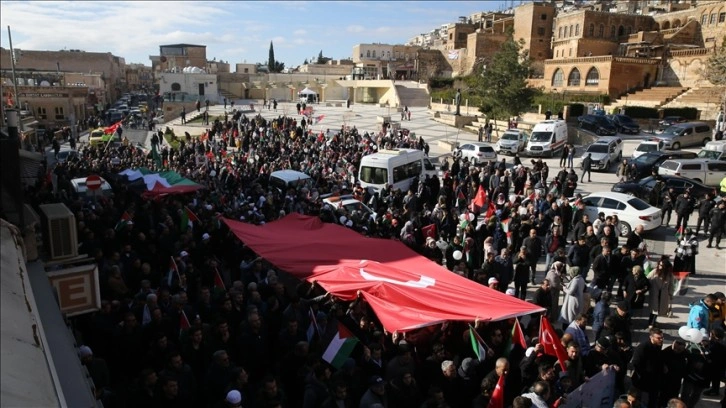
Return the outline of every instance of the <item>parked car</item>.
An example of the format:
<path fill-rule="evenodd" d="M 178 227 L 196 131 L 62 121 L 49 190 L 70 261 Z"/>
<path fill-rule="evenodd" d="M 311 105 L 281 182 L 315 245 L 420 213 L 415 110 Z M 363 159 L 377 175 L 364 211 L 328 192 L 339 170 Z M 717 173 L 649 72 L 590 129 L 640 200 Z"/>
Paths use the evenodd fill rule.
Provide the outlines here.
<path fill-rule="evenodd" d="M 643 141 L 637 146 L 632 155 L 633 159 L 637 158 L 642 155 L 654 151 L 659 151 L 664 149 L 665 144 L 663 141 L 656 139 L 648 139 Z"/>
<path fill-rule="evenodd" d="M 636 134 L 640 134 L 640 125 L 628 116 L 620 114 L 616 114 L 607 116 L 607 118 L 616 126 L 618 133 Z"/>
<path fill-rule="evenodd" d="M 330 205 L 335 211 L 339 217 L 344 216 L 349 219 L 358 217 L 362 220 L 371 216 L 375 218 L 375 213 L 372 209 L 352 195 L 345 194 L 347 195 L 331 196 L 323 199 L 323 203 Z"/>
<path fill-rule="evenodd" d="M 483 163 L 492 160 L 497 160 L 497 154 L 491 144 L 483 142 L 474 142 L 470 143 L 467 143 L 461 146 L 454 151 L 454 156 L 462 158 L 466 158 L 473 164 Z"/>
<path fill-rule="evenodd" d="M 119 142 L 121 141 L 116 132 L 109 134 L 105 133 L 104 128 L 97 128 L 90 133 L 89 138 L 89 144 L 92 146 L 100 145 L 104 145 L 109 142 L 113 142 L 115 141 Z"/>
<path fill-rule="evenodd" d="M 598 135 L 617 135 L 617 129 L 615 125 L 605 116 L 601 115 L 583 115 L 578 118 L 578 124 L 581 129 L 589 130 Z"/>
<path fill-rule="evenodd" d="M 711 141 L 712 134 L 712 130 L 710 126 L 703 122 L 686 122 L 672 125 L 665 129 L 662 133 L 658 135 L 659 139 L 664 141 L 666 148 L 677 150 L 683 147 L 692 146 L 701 146 Z"/>
<path fill-rule="evenodd" d="M 495 149 L 497 153 L 512 154 L 523 152 L 527 145 L 529 138 L 529 133 L 523 130 L 515 129 L 512 129 L 505 131 L 495 145 Z"/>
<path fill-rule="evenodd" d="M 714 141 L 708 142 L 698 154 L 698 158 L 707 159 L 718 160 L 722 160 L 726 161 L 726 141 L 722 140 Z"/>
<path fill-rule="evenodd" d="M 617 215 L 620 221 L 618 227 L 621 236 L 628 236 L 637 225 L 642 224 L 645 231 L 649 231 L 657 229 L 661 224 L 661 209 L 652 206 L 638 197 L 634 197 L 626 194 L 614 192 L 595 192 L 582 199 L 581 202 L 585 204 L 584 214 L 588 215 L 592 219 L 596 219 L 601 211 L 607 215 Z"/>
<path fill-rule="evenodd" d="M 589 155 L 591 156 L 593 170 L 609 170 L 612 164 L 617 163 L 622 159 L 622 139 L 615 137 L 601 137 L 589 146 L 582 155 L 581 159 L 583 159 Z"/>
<path fill-rule="evenodd" d="M 631 164 L 635 169 L 634 179 L 646 177 L 651 175 L 653 169 L 657 170 L 660 165 L 665 161 L 671 159 L 688 159 L 697 157 L 696 153 L 686 151 L 662 150 L 658 151 L 649 152 L 638 157 L 631 162 Z"/>
<path fill-rule="evenodd" d="M 715 188 L 711 187 L 690 179 L 679 176 L 663 175 L 657 176 L 665 183 L 664 190 L 672 188 L 676 194 L 680 194 L 689 189 L 695 197 L 701 197 L 707 193 L 715 193 Z M 644 200 L 649 200 L 651 192 L 655 186 L 657 181 L 656 177 L 649 176 L 642 179 L 616 183 L 611 189 L 611 191 L 635 196 Z"/>
<path fill-rule="evenodd" d="M 664 130 L 668 127 L 678 123 L 682 123 L 687 121 L 686 119 L 680 116 L 667 116 L 658 122 L 659 128 L 660 130 Z"/>
<path fill-rule="evenodd" d="M 675 175 L 685 177 L 702 183 L 709 186 L 718 186 L 723 178 L 726 177 L 726 162 L 719 160 L 697 159 L 681 159 L 679 160 L 667 160 L 661 164 L 658 170 L 658 175 Z"/>

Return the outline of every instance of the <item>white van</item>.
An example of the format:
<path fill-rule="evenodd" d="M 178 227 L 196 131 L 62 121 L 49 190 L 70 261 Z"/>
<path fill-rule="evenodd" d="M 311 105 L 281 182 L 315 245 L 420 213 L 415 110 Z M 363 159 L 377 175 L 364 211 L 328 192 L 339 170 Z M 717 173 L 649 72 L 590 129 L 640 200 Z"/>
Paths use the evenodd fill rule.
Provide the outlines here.
<path fill-rule="evenodd" d="M 721 140 L 719 141 L 712 141 L 707 143 L 698 154 L 698 158 L 716 160 L 722 160 L 726 161 L 726 140 Z"/>
<path fill-rule="evenodd" d="M 295 170 L 280 170 L 271 173 L 269 179 L 269 185 L 278 189 L 283 194 L 290 188 L 298 189 L 304 187 L 311 189 L 314 187 L 314 182 L 312 178 L 306 174 Z"/>
<path fill-rule="evenodd" d="M 81 198 L 87 201 L 92 200 L 97 197 L 108 197 L 114 194 L 111 186 L 105 179 L 101 177 L 101 188 L 94 191 L 88 190 L 86 183 L 86 178 L 84 177 L 82 178 L 76 178 L 71 180 L 71 184 L 73 192 L 76 197 Z"/>
<path fill-rule="evenodd" d="M 568 139 L 568 129 L 564 120 L 546 120 L 535 125 L 533 129 L 526 150 L 528 156 L 542 156 L 553 157 L 557 151 L 563 148 Z"/>
<path fill-rule="evenodd" d="M 383 188 L 385 184 L 391 185 L 394 190 L 407 191 L 415 178 L 428 174 L 437 174 L 434 166 L 421 150 L 413 149 L 392 149 L 390 150 L 381 150 L 376 153 L 362 157 L 359 170 L 358 178 L 363 188 L 372 188 L 379 191 Z"/>

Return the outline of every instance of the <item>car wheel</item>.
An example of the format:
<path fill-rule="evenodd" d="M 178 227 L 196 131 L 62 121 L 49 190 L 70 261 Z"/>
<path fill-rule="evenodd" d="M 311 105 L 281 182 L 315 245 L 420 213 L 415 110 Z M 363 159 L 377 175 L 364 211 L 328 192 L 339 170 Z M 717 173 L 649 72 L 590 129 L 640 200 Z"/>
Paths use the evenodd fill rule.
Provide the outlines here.
<path fill-rule="evenodd" d="M 620 236 L 625 237 L 629 236 L 632 231 L 632 230 L 631 226 L 627 223 L 622 221 L 620 221 L 619 226 L 620 232 Z"/>
<path fill-rule="evenodd" d="M 672 147 L 673 150 L 679 150 L 680 148 L 681 147 L 679 142 L 674 142 L 676 143 L 673 143 L 671 147 Z"/>

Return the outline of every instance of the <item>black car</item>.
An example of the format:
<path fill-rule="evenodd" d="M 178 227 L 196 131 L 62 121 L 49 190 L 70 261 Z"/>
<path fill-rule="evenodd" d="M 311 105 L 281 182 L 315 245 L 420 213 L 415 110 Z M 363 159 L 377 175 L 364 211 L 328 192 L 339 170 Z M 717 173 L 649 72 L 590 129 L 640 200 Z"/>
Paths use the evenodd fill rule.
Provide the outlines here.
<path fill-rule="evenodd" d="M 715 193 L 715 188 L 707 186 L 694 180 L 678 176 L 661 175 L 663 176 L 657 176 L 665 182 L 664 191 L 672 187 L 675 193 L 679 195 L 690 188 L 693 197 L 701 198 L 707 193 Z M 650 199 L 650 194 L 656 183 L 656 177 L 650 176 L 642 179 L 617 183 L 610 190 L 616 192 L 633 195 L 647 201 Z"/>
<path fill-rule="evenodd" d="M 635 169 L 634 179 L 638 179 L 650 176 L 653 170 L 657 170 L 661 163 L 670 159 L 687 159 L 696 158 L 697 154 L 692 152 L 677 150 L 663 150 L 659 151 L 652 151 L 642 155 L 633 160 L 631 164 Z"/>
<path fill-rule="evenodd" d="M 592 131 L 593 132 L 598 135 L 617 135 L 617 129 L 615 125 L 606 117 L 601 115 L 584 115 L 579 117 L 578 118 L 578 123 L 580 128 Z"/>
<path fill-rule="evenodd" d="M 628 116 L 620 114 L 616 114 L 614 115 L 609 115 L 608 118 L 617 128 L 618 132 L 622 133 L 633 134 L 640 134 L 640 125 Z"/>

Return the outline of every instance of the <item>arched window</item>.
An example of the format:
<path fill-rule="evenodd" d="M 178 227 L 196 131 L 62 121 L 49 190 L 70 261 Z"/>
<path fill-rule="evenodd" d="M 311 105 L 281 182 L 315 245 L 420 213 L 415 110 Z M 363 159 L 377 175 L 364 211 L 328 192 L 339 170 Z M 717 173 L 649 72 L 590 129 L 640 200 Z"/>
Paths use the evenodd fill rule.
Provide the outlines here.
<path fill-rule="evenodd" d="M 670 29 L 671 26 L 669 21 L 664 21 L 662 25 L 661 29 L 665 30 Z"/>
<path fill-rule="evenodd" d="M 564 37 L 568 37 L 568 26 L 565 26 L 564 29 Z"/>
<path fill-rule="evenodd" d="M 371 54 L 370 50 L 367 50 L 366 53 L 366 57 L 369 58 L 370 58 Z"/>
<path fill-rule="evenodd" d="M 600 23 L 598 33 L 598 37 L 600 37 L 600 38 L 604 37 L 604 25 Z"/>
<path fill-rule="evenodd" d="M 571 25 L 570 24 L 569 29 L 570 36 L 574 36 L 575 35 L 574 32 L 574 27 L 575 26 Z"/>
<path fill-rule="evenodd" d="M 171 86 L 171 90 L 176 92 L 181 91 L 181 85 L 178 83 L 172 83 Z"/>
<path fill-rule="evenodd" d="M 567 86 L 580 86 L 580 73 L 578 69 L 577 68 L 573 68 L 568 77 L 568 81 Z"/>
<path fill-rule="evenodd" d="M 376 52 L 374 49 L 372 52 L 372 58 L 376 58 Z"/>
<path fill-rule="evenodd" d="M 625 30 L 623 26 L 621 24 L 618 29 L 618 37 L 623 36 L 625 32 L 624 30 Z"/>
<path fill-rule="evenodd" d="M 563 36 L 563 27 L 560 26 L 558 29 L 558 38 L 562 38 Z"/>
<path fill-rule="evenodd" d="M 586 78 L 586 86 L 597 86 L 599 83 L 599 73 L 595 67 L 592 67 L 588 72 Z"/>
<path fill-rule="evenodd" d="M 615 39 L 616 37 L 616 28 L 613 24 L 611 27 L 610 35 L 612 39 Z"/>
<path fill-rule="evenodd" d="M 629 26 L 627 28 L 627 33 L 628 35 L 632 34 L 632 28 L 633 27 Z"/>
<path fill-rule="evenodd" d="M 575 25 L 575 36 L 579 36 L 580 32 L 580 30 L 579 23 Z"/>
<path fill-rule="evenodd" d="M 562 69 L 558 68 L 557 68 L 552 78 L 552 87 L 559 87 L 563 86 L 564 76 Z"/>
<path fill-rule="evenodd" d="M 594 36 L 594 32 L 595 28 L 594 24 L 591 24 L 589 25 L 588 36 L 592 37 Z"/>

